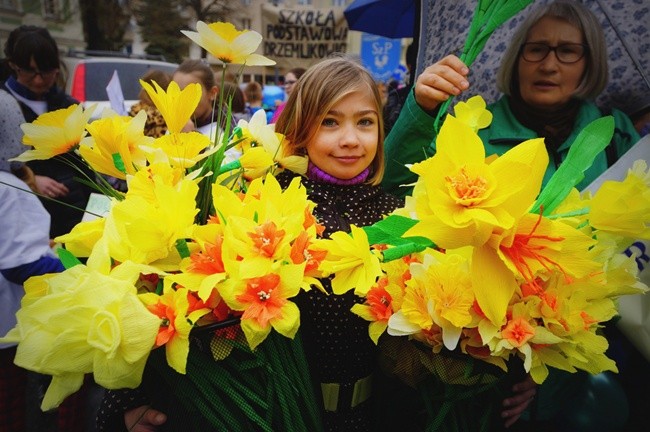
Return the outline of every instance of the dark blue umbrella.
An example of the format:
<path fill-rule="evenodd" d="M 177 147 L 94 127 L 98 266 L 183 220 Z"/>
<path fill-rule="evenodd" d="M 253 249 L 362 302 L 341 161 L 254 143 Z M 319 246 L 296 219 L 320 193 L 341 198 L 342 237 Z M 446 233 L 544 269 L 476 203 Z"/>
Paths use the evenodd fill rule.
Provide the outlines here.
<path fill-rule="evenodd" d="M 382 36 L 390 38 L 403 38 L 414 37 L 415 33 L 416 5 L 416 0 L 355 0 L 345 9 L 344 14 L 350 30 L 354 30 Z"/>

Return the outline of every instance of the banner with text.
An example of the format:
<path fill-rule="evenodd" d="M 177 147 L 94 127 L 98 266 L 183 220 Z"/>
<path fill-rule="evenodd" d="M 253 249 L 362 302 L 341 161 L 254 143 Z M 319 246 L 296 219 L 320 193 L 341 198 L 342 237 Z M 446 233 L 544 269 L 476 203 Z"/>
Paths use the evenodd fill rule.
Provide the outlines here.
<path fill-rule="evenodd" d="M 343 8 L 291 8 L 262 4 L 262 15 L 263 55 L 276 61 L 279 68 L 285 70 L 297 67 L 307 68 L 332 53 L 345 53 L 347 49 L 348 26 L 343 14 Z"/>
<path fill-rule="evenodd" d="M 390 80 L 397 73 L 400 64 L 401 50 L 401 40 L 388 38 L 363 32 L 361 44 L 361 59 L 363 64 L 371 73 L 376 80 L 386 82 Z"/>

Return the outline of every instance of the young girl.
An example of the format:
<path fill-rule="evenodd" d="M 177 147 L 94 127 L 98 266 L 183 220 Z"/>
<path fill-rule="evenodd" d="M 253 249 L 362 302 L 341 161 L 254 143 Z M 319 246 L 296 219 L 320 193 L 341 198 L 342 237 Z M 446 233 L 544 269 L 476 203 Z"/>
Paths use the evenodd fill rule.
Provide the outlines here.
<path fill-rule="evenodd" d="M 309 198 L 316 203 L 314 214 L 325 227 L 325 237 L 336 231 L 349 231 L 351 224 L 362 226 L 373 224 L 402 204 L 401 200 L 383 192 L 379 186 L 383 173 L 383 122 L 381 112 L 381 98 L 373 78 L 360 64 L 345 58 L 333 58 L 322 61 L 308 70 L 296 84 L 276 125 L 276 131 L 286 135 L 292 154 L 308 155 L 310 161 L 308 171 L 302 182 L 309 192 Z M 314 380 L 320 384 L 323 396 L 322 414 L 325 431 L 370 431 L 375 417 L 370 401 L 371 376 L 375 368 L 377 349 L 369 337 L 367 323 L 350 311 L 353 304 L 364 301 L 350 292 L 344 295 L 327 295 L 316 289 L 300 295 L 297 301 L 301 312 L 301 329 L 308 362 Z M 287 186 L 296 174 L 286 171 L 277 176 L 281 185 Z M 324 287 L 331 292 L 330 280 L 323 280 Z"/>

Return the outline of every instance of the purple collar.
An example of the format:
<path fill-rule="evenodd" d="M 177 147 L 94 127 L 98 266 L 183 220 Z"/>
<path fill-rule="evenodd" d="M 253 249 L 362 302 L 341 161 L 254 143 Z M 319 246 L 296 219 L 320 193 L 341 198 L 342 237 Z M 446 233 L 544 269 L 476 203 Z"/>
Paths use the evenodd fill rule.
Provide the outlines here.
<path fill-rule="evenodd" d="M 315 165 L 309 161 L 307 173 L 307 177 L 312 180 L 319 182 L 345 186 L 354 185 L 360 184 L 365 182 L 369 175 L 369 168 L 367 168 L 359 174 L 353 178 L 349 179 L 340 179 L 333 176 L 327 173 L 319 168 Z"/>

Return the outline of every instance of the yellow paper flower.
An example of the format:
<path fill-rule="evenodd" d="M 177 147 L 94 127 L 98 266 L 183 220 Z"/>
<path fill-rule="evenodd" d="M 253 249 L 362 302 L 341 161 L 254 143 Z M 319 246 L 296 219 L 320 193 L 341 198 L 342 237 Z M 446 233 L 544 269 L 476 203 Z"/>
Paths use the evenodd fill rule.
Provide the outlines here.
<path fill-rule="evenodd" d="M 372 341 L 377 344 L 380 336 L 387 330 L 389 319 L 398 308 L 393 303 L 401 304 L 403 292 L 400 286 L 389 282 L 388 278 L 384 277 L 378 281 L 378 283 L 369 290 L 366 296 L 366 300 L 364 304 L 356 304 L 350 309 L 353 313 L 370 322 L 369 329 L 369 335 Z"/>
<path fill-rule="evenodd" d="M 182 31 L 182 33 L 213 56 L 221 61 L 225 63 L 242 64 L 249 66 L 272 66 L 276 62 L 261 55 L 255 53 L 262 40 L 262 36 L 257 32 L 250 30 L 246 30 L 238 31 L 232 23 L 222 22 L 218 22 L 207 24 L 201 21 L 197 21 L 197 32 L 189 31 Z"/>
<path fill-rule="evenodd" d="M 169 133 L 180 133 L 183 128 L 191 118 L 200 100 L 202 92 L 202 88 L 200 84 L 196 83 L 190 83 L 182 91 L 176 82 L 171 81 L 165 92 L 155 81 L 153 86 L 141 80 L 139 81 L 165 120 Z"/>
<path fill-rule="evenodd" d="M 72 230 L 67 234 L 59 236 L 54 239 L 57 243 L 65 244 L 66 249 L 77 257 L 88 257 L 95 245 L 103 235 L 105 220 L 104 218 L 98 218 L 88 221 L 83 221 L 74 226 Z"/>
<path fill-rule="evenodd" d="M 328 240 L 320 240 L 315 244 L 315 248 L 328 251 L 327 257 L 321 264 L 321 270 L 326 274 L 334 274 L 332 281 L 332 289 L 335 295 L 342 294 L 352 289 L 358 295 L 366 295 L 382 274 L 379 259 L 370 249 L 365 231 L 352 224 L 350 233 L 334 232 Z"/>
<path fill-rule="evenodd" d="M 77 147 L 86 133 L 85 128 L 95 108 L 94 105 L 85 110 L 80 105 L 72 105 L 67 108 L 44 113 L 31 123 L 20 124 L 24 133 L 23 144 L 34 147 L 32 150 L 28 150 L 12 160 L 18 161 L 43 160 L 65 153 Z"/>
<path fill-rule="evenodd" d="M 459 102 L 454 106 L 455 118 L 471 127 L 474 132 L 489 126 L 492 120 L 492 113 L 486 109 L 486 104 L 484 100 L 481 96 L 477 95 L 470 98 L 465 102 Z"/>
<path fill-rule="evenodd" d="M 140 146 L 150 143 L 154 139 L 144 135 L 143 130 L 147 112 L 141 111 L 135 117 L 121 116 L 116 115 L 96 120 L 86 126 L 91 138 L 84 139 L 79 149 L 80 154 L 84 159 L 95 171 L 125 180 L 127 174 L 133 175 L 139 169 L 146 166 L 146 157 Z"/>
<path fill-rule="evenodd" d="M 203 134 L 198 132 L 190 132 L 188 133 L 170 133 L 155 139 L 147 146 L 143 146 L 143 150 L 148 153 L 148 158 L 153 162 L 165 162 L 173 167 L 177 167 L 185 170 L 193 167 L 200 161 L 204 159 L 216 151 L 216 148 L 206 151 L 211 144 L 210 138 Z"/>
<path fill-rule="evenodd" d="M 18 366 L 52 376 L 52 381 L 46 393 L 41 406 L 44 411 L 57 406 L 68 396 L 80 388 L 87 373 L 93 372 L 95 381 L 101 386 L 111 389 L 136 387 L 140 382 L 146 361 L 154 343 L 160 320 L 148 311 L 136 295 L 136 290 L 132 283 L 103 274 L 82 265 L 77 265 L 62 273 L 30 278 L 25 284 L 26 300 L 16 315 L 18 324 L 7 336 L 6 340 L 19 342 L 15 362 Z"/>
<path fill-rule="evenodd" d="M 607 181 L 603 183 L 590 201 L 589 222 L 595 229 L 629 238 L 635 238 L 650 239 L 650 171 L 648 173 L 647 162 L 638 160 L 622 182 Z"/>
<path fill-rule="evenodd" d="M 140 299 L 146 304 L 149 311 L 160 319 L 162 323 L 159 329 L 156 339 L 156 346 L 165 346 L 167 362 L 173 369 L 182 374 L 186 372 L 187 357 L 189 353 L 189 334 L 194 323 L 203 315 L 209 312 L 208 308 L 189 312 L 188 290 L 184 288 L 173 289 L 170 281 L 165 278 L 165 287 L 162 295 L 148 293 L 140 295 Z"/>
<path fill-rule="evenodd" d="M 453 254 L 445 254 L 432 250 L 427 250 L 423 264 L 415 263 L 411 265 L 411 272 L 412 278 L 408 281 L 401 310 L 389 322 L 389 334 L 397 335 L 418 333 L 424 331 L 430 331 L 434 325 L 442 329 L 442 341 L 449 351 L 455 349 L 459 341 L 463 327 L 467 326 L 473 321 L 472 308 L 474 301 L 474 295 L 467 261 L 459 255 Z"/>
<path fill-rule="evenodd" d="M 244 312 L 241 318 L 241 327 L 251 348 L 254 349 L 263 341 L 273 328 L 286 337 L 293 338 L 299 326 L 300 320 L 300 314 L 297 306 L 288 300 L 298 294 L 305 265 L 294 265 L 288 264 L 280 267 L 277 272 L 250 278 L 229 281 L 222 291 L 223 298 L 231 309 Z"/>
<path fill-rule="evenodd" d="M 491 163 L 486 164 L 483 144 L 478 136 L 470 128 L 453 117 L 449 117 L 443 125 L 437 140 L 437 154 L 425 161 L 414 165 L 411 170 L 420 176 L 414 188 L 412 208 L 419 222 L 407 232 L 406 236 L 425 236 L 442 248 L 455 248 L 469 245 L 480 246 L 486 242 L 494 230 L 510 229 L 518 218 L 526 212 L 539 193 L 548 158 L 542 139 L 529 140 L 516 146 Z"/>
<path fill-rule="evenodd" d="M 184 179 L 175 185 L 169 185 L 158 179 L 154 179 L 152 193 L 154 200 L 129 193 L 125 200 L 115 203 L 106 219 L 104 237 L 111 257 L 119 262 L 130 261 L 147 264 L 173 256 L 176 267 L 181 262 L 175 246 L 178 240 L 187 238 L 191 232 L 195 216 L 197 212 L 195 198 L 198 188 L 193 181 Z"/>

